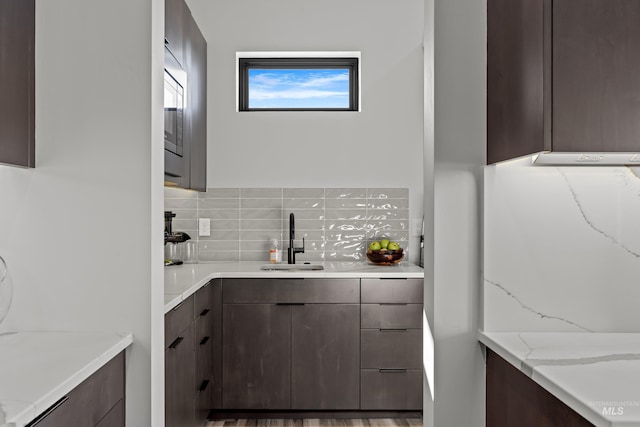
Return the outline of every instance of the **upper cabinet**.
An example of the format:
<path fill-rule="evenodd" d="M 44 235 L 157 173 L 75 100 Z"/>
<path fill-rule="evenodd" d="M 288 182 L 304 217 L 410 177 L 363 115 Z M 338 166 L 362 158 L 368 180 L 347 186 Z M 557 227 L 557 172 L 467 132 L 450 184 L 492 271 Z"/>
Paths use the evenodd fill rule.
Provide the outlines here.
<path fill-rule="evenodd" d="M 170 75 L 165 74 L 165 98 L 171 93 L 171 98 L 165 100 L 165 185 L 174 186 L 201 191 L 206 191 L 207 133 L 207 43 L 184 0 L 165 0 L 165 69 Z"/>
<path fill-rule="evenodd" d="M 0 0 L 0 159 L 0 163 L 29 167 L 35 167 L 35 8 L 35 0 L 8 1 Z"/>
<path fill-rule="evenodd" d="M 184 66 L 185 25 L 186 18 L 190 13 L 187 6 L 183 0 L 165 0 L 165 46 L 168 48 L 179 63 Z"/>
<path fill-rule="evenodd" d="M 640 152 L 640 20 L 640 0 L 487 0 L 487 164 L 542 151 L 571 152 Z"/>

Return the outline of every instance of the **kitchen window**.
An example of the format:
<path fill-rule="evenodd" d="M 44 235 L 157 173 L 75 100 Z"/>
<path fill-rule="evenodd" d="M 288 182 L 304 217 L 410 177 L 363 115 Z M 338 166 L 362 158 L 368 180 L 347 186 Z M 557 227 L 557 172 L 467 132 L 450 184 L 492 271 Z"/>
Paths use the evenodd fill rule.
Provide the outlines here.
<path fill-rule="evenodd" d="M 336 52 L 332 53 L 302 52 L 289 53 L 279 52 L 237 53 L 238 111 L 360 111 L 360 81 L 359 52 Z"/>

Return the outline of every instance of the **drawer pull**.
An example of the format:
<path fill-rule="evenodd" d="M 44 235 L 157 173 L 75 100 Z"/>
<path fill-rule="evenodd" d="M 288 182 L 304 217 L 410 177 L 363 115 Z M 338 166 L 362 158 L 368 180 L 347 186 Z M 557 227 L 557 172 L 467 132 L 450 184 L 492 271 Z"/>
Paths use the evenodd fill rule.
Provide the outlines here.
<path fill-rule="evenodd" d="M 170 349 L 174 349 L 177 348 L 184 339 L 185 338 L 180 336 L 176 338 L 169 346 Z"/>
<path fill-rule="evenodd" d="M 276 303 L 276 305 L 281 306 L 303 306 L 306 304 L 304 303 Z"/>
<path fill-rule="evenodd" d="M 210 338 L 209 336 L 205 336 L 200 342 L 199 345 L 201 345 L 201 346 L 206 344 Z"/>
<path fill-rule="evenodd" d="M 407 303 L 379 303 L 379 305 L 384 306 L 406 306 L 409 304 Z"/>
<path fill-rule="evenodd" d="M 42 414 L 35 419 L 35 420 L 28 424 L 29 427 L 35 427 L 42 421 L 58 408 L 64 404 L 69 398 L 69 396 L 64 396 L 64 397 L 60 399 L 50 407 Z"/>
<path fill-rule="evenodd" d="M 202 392 L 207 389 L 208 386 L 210 381 L 208 380 L 204 380 L 201 384 L 199 388 L 199 391 Z"/>
<path fill-rule="evenodd" d="M 208 309 L 204 309 L 200 314 L 201 318 L 203 316 L 205 316 L 211 311 Z"/>
<path fill-rule="evenodd" d="M 382 332 L 407 332 L 407 329 L 405 328 L 394 328 L 396 329 L 390 328 L 380 328 L 379 331 Z"/>
<path fill-rule="evenodd" d="M 397 369 L 379 369 L 379 373 L 406 373 L 408 369 L 400 368 Z"/>

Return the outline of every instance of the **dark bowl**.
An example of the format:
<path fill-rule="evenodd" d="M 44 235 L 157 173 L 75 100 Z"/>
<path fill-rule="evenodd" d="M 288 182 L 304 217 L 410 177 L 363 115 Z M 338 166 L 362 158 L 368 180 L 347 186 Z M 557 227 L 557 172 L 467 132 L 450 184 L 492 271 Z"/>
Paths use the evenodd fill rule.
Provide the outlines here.
<path fill-rule="evenodd" d="M 382 249 L 377 251 L 373 251 L 369 249 L 366 254 L 368 261 L 373 264 L 378 265 L 393 265 L 397 264 L 401 262 L 404 256 L 403 250 L 402 248 L 397 250 L 388 250 Z"/>

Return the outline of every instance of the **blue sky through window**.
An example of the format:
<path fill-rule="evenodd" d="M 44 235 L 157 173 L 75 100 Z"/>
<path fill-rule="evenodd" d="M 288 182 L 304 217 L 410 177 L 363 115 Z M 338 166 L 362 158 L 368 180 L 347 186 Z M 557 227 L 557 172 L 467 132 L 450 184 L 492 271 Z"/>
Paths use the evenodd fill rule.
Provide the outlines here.
<path fill-rule="evenodd" d="M 283 108 L 287 109 L 324 108 L 349 108 L 349 70 L 343 69 L 256 69 L 248 69 L 249 103 L 249 108 Z"/>

